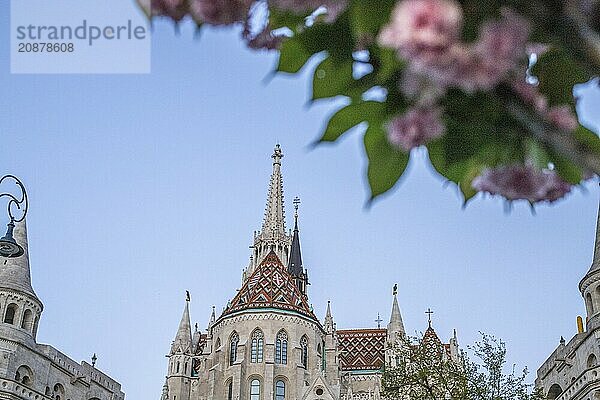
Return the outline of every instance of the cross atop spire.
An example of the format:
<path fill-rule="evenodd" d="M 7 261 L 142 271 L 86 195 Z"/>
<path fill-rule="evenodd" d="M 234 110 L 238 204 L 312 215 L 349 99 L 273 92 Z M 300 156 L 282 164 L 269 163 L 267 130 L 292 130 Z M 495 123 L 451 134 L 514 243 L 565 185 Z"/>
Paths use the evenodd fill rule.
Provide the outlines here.
<path fill-rule="evenodd" d="M 433 327 L 432 326 L 432 317 L 431 317 L 434 313 L 429 307 L 428 310 L 424 313 L 428 315 L 428 320 L 429 328 Z"/>

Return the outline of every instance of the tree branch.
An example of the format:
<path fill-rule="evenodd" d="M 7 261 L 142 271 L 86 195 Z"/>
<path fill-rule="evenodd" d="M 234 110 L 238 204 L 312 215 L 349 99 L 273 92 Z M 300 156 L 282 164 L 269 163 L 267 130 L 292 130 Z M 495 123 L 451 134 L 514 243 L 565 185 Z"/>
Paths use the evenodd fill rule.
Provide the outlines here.
<path fill-rule="evenodd" d="M 536 116 L 521 103 L 504 96 L 507 110 L 521 124 L 539 141 L 555 151 L 557 153 L 585 170 L 596 174 L 600 174 L 600 158 L 595 154 L 589 151 L 582 146 L 571 133 L 564 132 L 558 129 L 549 123 Z"/>

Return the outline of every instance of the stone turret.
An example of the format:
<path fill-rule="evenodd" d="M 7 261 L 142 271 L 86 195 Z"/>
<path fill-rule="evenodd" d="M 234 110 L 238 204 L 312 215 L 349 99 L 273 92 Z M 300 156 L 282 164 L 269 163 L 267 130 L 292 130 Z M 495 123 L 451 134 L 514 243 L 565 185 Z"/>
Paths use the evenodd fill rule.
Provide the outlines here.
<path fill-rule="evenodd" d="M 189 400 L 190 392 L 189 386 L 192 374 L 193 360 L 192 336 L 189 309 L 190 298 L 188 293 L 182 317 L 174 340 L 171 346 L 171 350 L 168 356 L 169 360 L 169 365 L 166 385 L 169 396 L 175 396 L 179 400 Z"/>
<path fill-rule="evenodd" d="M 600 210 L 597 219 L 597 223 L 593 261 L 589 270 L 579 284 L 579 289 L 585 303 L 587 316 L 586 320 L 587 330 L 593 329 L 600 326 Z"/>
<path fill-rule="evenodd" d="M 24 254 L 20 257 L 0 260 L 0 336 L 31 345 L 35 342 L 39 320 L 43 309 L 43 304 L 37 296 L 32 286 L 31 281 L 29 251 L 26 221 L 17 222 L 14 231 L 15 240 L 24 248 Z"/>
<path fill-rule="evenodd" d="M 388 343 L 392 344 L 396 342 L 399 337 L 405 336 L 405 331 L 403 322 L 397 297 L 397 285 L 395 285 L 393 291 L 393 302 L 392 309 L 389 322 L 387 328 L 387 339 Z"/>

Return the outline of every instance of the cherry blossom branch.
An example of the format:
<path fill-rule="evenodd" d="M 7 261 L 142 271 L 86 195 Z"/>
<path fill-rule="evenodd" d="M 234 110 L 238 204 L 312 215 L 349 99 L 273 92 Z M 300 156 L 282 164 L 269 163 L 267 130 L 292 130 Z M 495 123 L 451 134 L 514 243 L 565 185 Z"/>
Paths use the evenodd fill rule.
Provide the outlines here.
<path fill-rule="evenodd" d="M 523 105 L 510 96 L 503 95 L 502 97 L 505 101 L 506 107 L 510 114 L 520 123 L 539 141 L 570 161 L 582 167 L 586 171 L 592 172 L 596 174 L 600 174 L 600 159 L 594 154 L 585 149 L 576 139 L 572 133 L 565 132 L 558 129 L 551 124 L 534 115 Z"/>

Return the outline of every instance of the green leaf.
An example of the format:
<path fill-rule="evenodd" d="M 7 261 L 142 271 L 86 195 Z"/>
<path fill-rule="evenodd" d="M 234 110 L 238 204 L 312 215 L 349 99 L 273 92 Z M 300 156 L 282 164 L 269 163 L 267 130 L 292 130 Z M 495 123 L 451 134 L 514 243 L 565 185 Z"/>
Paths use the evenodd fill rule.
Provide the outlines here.
<path fill-rule="evenodd" d="M 551 161 L 550 156 L 546 150 L 539 143 L 532 139 L 528 139 L 525 143 L 527 158 L 529 160 L 539 169 L 547 169 Z"/>
<path fill-rule="evenodd" d="M 277 72 L 296 73 L 303 67 L 313 54 L 308 51 L 307 50 L 301 41 L 294 37 L 293 37 L 283 41 L 280 51 Z"/>
<path fill-rule="evenodd" d="M 574 106 L 575 102 L 573 94 L 573 86 L 579 83 L 586 83 L 591 77 L 587 75 L 584 69 L 580 67 L 578 63 L 563 50 L 555 48 L 543 54 L 538 60 L 532 69 L 532 73 L 539 79 L 539 91 L 546 96 L 550 105 L 570 104 Z"/>
<path fill-rule="evenodd" d="M 575 137 L 581 145 L 586 147 L 590 151 L 594 153 L 600 158 L 600 139 L 597 134 L 588 129 L 581 125 L 579 126 L 573 133 Z"/>
<path fill-rule="evenodd" d="M 322 61 L 315 70 L 313 78 L 313 87 L 312 100 L 332 97 L 345 94 L 345 90 L 351 86 L 354 82 L 352 71 L 352 60 L 345 60 L 340 63 L 334 61 L 333 57 L 329 56 Z"/>
<path fill-rule="evenodd" d="M 391 189 L 398 181 L 403 174 L 407 166 L 410 155 L 392 146 L 388 141 L 382 124 L 370 124 L 364 136 L 364 143 L 366 152 L 368 159 L 368 168 L 367 175 L 371 193 L 371 201 L 377 197 Z"/>
<path fill-rule="evenodd" d="M 583 177 L 583 172 L 581 168 L 569 161 L 565 158 L 555 154 L 552 158 L 553 163 L 556 171 L 562 179 L 569 183 L 574 184 L 578 184 L 582 181 Z"/>
<path fill-rule="evenodd" d="M 380 28 L 389 21 L 391 11 L 395 3 L 395 0 L 378 0 L 375 7 L 372 0 L 355 0 L 351 2 L 350 11 L 350 21 L 354 35 L 358 38 L 365 34 L 375 37 L 378 33 Z"/>
<path fill-rule="evenodd" d="M 323 134 L 319 142 L 334 142 L 346 132 L 350 129 L 364 121 L 371 123 L 381 122 L 384 109 L 384 104 L 373 101 L 367 101 L 358 103 L 351 104 L 339 110 L 331 117 Z"/>

